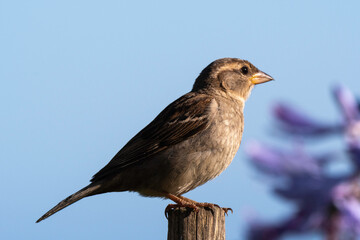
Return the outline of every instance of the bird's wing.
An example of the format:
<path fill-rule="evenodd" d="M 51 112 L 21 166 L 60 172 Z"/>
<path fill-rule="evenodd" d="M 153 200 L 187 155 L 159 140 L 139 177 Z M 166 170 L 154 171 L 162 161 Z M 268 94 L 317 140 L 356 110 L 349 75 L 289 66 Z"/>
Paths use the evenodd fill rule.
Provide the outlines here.
<path fill-rule="evenodd" d="M 120 171 L 128 166 L 145 160 L 162 151 L 199 133 L 208 127 L 214 114 L 218 106 L 216 100 L 205 95 L 189 93 L 181 97 L 172 103 L 167 107 L 149 124 L 130 140 L 113 158 L 107 165 L 94 175 L 91 181 L 95 182 L 107 176 Z"/>

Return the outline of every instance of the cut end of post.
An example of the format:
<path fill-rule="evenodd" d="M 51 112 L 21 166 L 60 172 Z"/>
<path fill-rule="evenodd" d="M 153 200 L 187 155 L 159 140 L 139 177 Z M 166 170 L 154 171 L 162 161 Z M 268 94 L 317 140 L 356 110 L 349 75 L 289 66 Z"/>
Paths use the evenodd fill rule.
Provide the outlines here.
<path fill-rule="evenodd" d="M 172 209 L 168 211 L 168 240 L 189 239 L 195 240 L 196 239 L 204 239 L 225 240 L 225 212 L 222 208 L 218 207 L 211 208 L 200 208 L 198 212 L 196 212 L 190 209 L 182 207 L 180 208 Z"/>

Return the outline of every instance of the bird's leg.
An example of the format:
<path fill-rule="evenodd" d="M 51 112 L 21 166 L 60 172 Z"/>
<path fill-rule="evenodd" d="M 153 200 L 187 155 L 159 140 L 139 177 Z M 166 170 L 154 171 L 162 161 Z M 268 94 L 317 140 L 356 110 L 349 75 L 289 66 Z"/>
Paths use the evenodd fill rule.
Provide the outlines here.
<path fill-rule="evenodd" d="M 231 211 L 233 214 L 233 210 L 230 208 L 224 208 L 219 206 L 219 205 L 211 203 L 203 202 L 204 203 L 197 202 L 188 198 L 181 196 L 178 197 L 185 201 L 190 202 L 197 206 L 198 207 L 205 207 L 213 209 L 214 207 L 218 207 L 223 209 L 223 210 L 226 214 L 227 215 L 228 215 L 228 211 Z"/>
<path fill-rule="evenodd" d="M 166 219 L 168 216 L 168 212 L 172 209 L 183 207 L 191 208 L 197 212 L 199 211 L 199 207 L 195 204 L 196 202 L 186 198 L 181 197 L 181 196 L 179 197 L 169 193 L 168 192 L 165 196 L 165 197 L 170 199 L 176 203 L 178 204 L 170 204 L 166 207 L 165 212 Z"/>

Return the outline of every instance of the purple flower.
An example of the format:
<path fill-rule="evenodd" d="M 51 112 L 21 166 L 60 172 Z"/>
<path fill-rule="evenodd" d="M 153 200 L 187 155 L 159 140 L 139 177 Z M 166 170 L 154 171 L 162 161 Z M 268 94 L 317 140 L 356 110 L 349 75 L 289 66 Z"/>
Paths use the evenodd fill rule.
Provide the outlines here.
<path fill-rule="evenodd" d="M 307 174 L 315 176 L 320 174 L 322 170 L 322 165 L 331 159 L 330 154 L 314 157 L 307 154 L 302 147 L 303 146 L 298 146 L 294 151 L 290 152 L 285 152 L 279 149 L 272 148 L 266 145 L 259 142 L 253 141 L 246 146 L 246 151 L 247 155 L 251 158 L 252 162 L 251 163 L 260 170 L 265 173 L 274 175 L 278 176 L 287 175 L 292 175 Z"/>
<path fill-rule="evenodd" d="M 257 169 L 268 177 L 278 181 L 270 181 L 273 186 L 273 190 L 276 195 L 288 201 L 295 203 L 296 208 L 293 214 L 286 219 L 277 223 L 268 224 L 255 221 L 250 222 L 250 227 L 248 233 L 248 240 L 275 240 L 288 233 L 302 233 L 312 231 L 320 231 L 328 240 L 347 239 L 355 239 L 360 236 L 360 112 L 360 108 L 355 98 L 347 88 L 338 85 L 334 90 L 334 96 L 341 112 L 341 122 L 327 123 L 317 121 L 287 104 L 279 104 L 275 106 L 274 113 L 279 127 L 286 133 L 292 134 L 296 137 L 309 137 L 328 136 L 335 133 L 344 135 L 348 155 L 352 164 L 352 171 L 339 175 L 332 175 L 325 171 L 329 163 L 335 159 L 334 154 L 324 154 L 320 156 L 315 156 L 306 152 L 304 146 L 298 146 L 291 151 L 286 151 L 274 148 L 258 142 L 251 143 L 246 149 L 251 161 Z"/>
<path fill-rule="evenodd" d="M 355 173 L 353 174 L 360 174 L 360 141 L 357 139 L 353 138 L 349 138 L 347 143 L 348 147 L 347 151 L 349 155 L 350 160 L 351 160 L 355 167 Z"/>
<path fill-rule="evenodd" d="M 342 186 L 353 179 L 353 175 L 346 174 L 341 176 L 332 176 L 327 174 L 324 169 L 335 157 L 330 154 L 318 157 L 306 153 L 302 148 L 287 152 L 272 148 L 264 144 L 254 142 L 247 147 L 247 152 L 253 164 L 263 173 L 274 178 L 282 178 L 282 182 L 274 182 L 273 190 L 276 195 L 280 197 L 296 204 L 296 210 L 293 215 L 278 223 L 272 224 L 267 224 L 255 222 L 250 223 L 250 228 L 248 234 L 248 239 L 253 240 L 264 240 L 277 239 L 287 233 L 302 233 L 319 230 L 328 236 L 336 234 L 337 237 L 341 231 L 347 227 L 357 225 L 357 217 L 360 216 L 360 205 L 355 198 L 351 198 L 355 201 L 345 201 L 344 194 L 339 194 L 346 192 L 338 186 Z M 335 223 L 338 231 L 333 232 Z"/>
<path fill-rule="evenodd" d="M 288 133 L 300 136 L 307 136 L 311 137 L 326 136 L 330 134 L 345 132 L 348 137 L 360 137 L 360 112 L 359 105 L 355 98 L 352 94 L 349 89 L 342 86 L 336 86 L 333 91 L 336 103 L 337 103 L 342 114 L 342 122 L 338 123 L 337 122 L 327 123 L 316 120 L 310 117 L 301 111 L 287 104 L 281 103 L 277 104 L 273 109 L 274 116 L 278 122 L 280 129 Z"/>
<path fill-rule="evenodd" d="M 334 88 L 334 96 L 343 115 L 343 124 L 345 127 L 346 133 L 348 138 L 360 138 L 360 113 L 359 106 L 357 102 L 355 97 L 352 94 L 349 89 L 342 86 L 338 86 Z"/>
<path fill-rule="evenodd" d="M 344 116 L 345 121 L 350 122 L 354 121 L 358 121 L 360 120 L 360 116 L 359 107 L 357 102 L 355 98 L 349 89 L 343 86 L 340 86 L 340 85 L 335 87 L 333 91 L 334 93 L 335 100 L 336 100 Z"/>
<path fill-rule="evenodd" d="M 324 123 L 315 120 L 311 118 L 304 113 L 286 104 L 282 104 L 278 103 L 273 109 L 273 112 L 279 125 L 280 129 L 288 133 L 297 135 L 314 137 L 315 136 L 322 136 L 335 133 L 339 133 L 343 129 L 342 125 L 333 123 Z"/>
<path fill-rule="evenodd" d="M 298 211 L 288 218 L 280 222 L 271 224 L 257 221 L 254 220 L 250 221 L 250 226 L 247 233 L 247 240 L 277 240 L 282 239 L 283 236 L 287 234 L 299 234 L 304 233 L 309 231 L 309 229 L 314 230 L 314 228 L 318 228 L 321 224 L 321 217 L 317 216 L 316 213 L 309 214 L 309 212 Z"/>
<path fill-rule="evenodd" d="M 357 182 L 347 182 L 349 183 L 344 183 L 337 186 L 334 190 L 332 195 L 334 202 L 334 204 L 338 210 L 341 215 L 339 219 L 339 223 L 338 228 L 339 234 L 350 234 L 354 236 L 360 234 L 360 204 L 359 200 L 360 194 L 360 190 Z"/>

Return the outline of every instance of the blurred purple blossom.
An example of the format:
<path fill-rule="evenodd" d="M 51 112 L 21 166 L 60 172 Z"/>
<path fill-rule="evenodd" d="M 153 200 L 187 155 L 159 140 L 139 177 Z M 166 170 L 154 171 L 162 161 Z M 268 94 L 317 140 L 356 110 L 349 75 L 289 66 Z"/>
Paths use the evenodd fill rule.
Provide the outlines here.
<path fill-rule="evenodd" d="M 255 142 L 247 147 L 247 153 L 255 166 L 264 173 L 277 177 L 282 178 L 282 183 L 276 182 L 273 190 L 275 194 L 283 198 L 296 203 L 296 211 L 293 216 L 280 223 L 274 225 L 261 223 L 252 222 L 249 234 L 248 239 L 253 240 L 264 240 L 277 239 L 285 233 L 299 233 L 321 229 L 326 230 L 327 222 L 331 219 L 334 202 L 332 191 L 339 184 L 345 181 L 349 180 L 349 176 L 340 176 L 336 177 L 328 176 L 323 170 L 323 166 L 331 160 L 331 157 L 324 161 L 326 158 L 312 156 L 298 150 L 291 152 L 286 152 L 271 148 L 264 144 Z"/>
<path fill-rule="evenodd" d="M 341 132 L 343 128 L 342 124 L 336 123 L 322 123 L 313 119 L 309 117 L 304 113 L 294 108 L 287 104 L 281 103 L 275 105 L 273 110 L 280 129 L 287 133 L 304 136 L 310 136 L 310 137 L 327 135 L 329 134 Z"/>
<path fill-rule="evenodd" d="M 341 217 L 339 223 L 339 230 L 343 233 L 352 233 L 352 235 L 360 235 L 360 204 L 359 200 L 360 196 L 360 190 L 358 184 L 360 183 L 357 181 L 350 181 L 339 185 L 334 189 L 332 193 L 334 204 L 341 214 Z"/>
<path fill-rule="evenodd" d="M 328 134 L 340 133 L 345 131 L 348 136 L 360 137 L 360 111 L 358 103 L 348 88 L 341 86 L 336 86 L 333 91 L 335 100 L 342 114 L 341 121 L 326 122 L 317 120 L 308 116 L 307 114 L 284 103 L 275 104 L 273 111 L 280 129 L 287 133 L 302 136 L 317 137 L 330 135 Z"/>
<path fill-rule="evenodd" d="M 334 89 L 334 94 L 336 101 L 344 115 L 344 120 L 348 122 L 356 121 L 360 121 L 360 114 L 358 104 L 355 97 L 353 95 L 349 89 L 342 86 L 336 86 Z"/>
<path fill-rule="evenodd" d="M 352 138 L 359 138 L 360 136 L 360 109 L 355 97 L 352 94 L 350 90 L 344 87 L 338 86 L 334 88 L 334 95 L 339 107 L 342 112 L 343 116 L 343 123 L 345 127 L 346 131 L 347 137 Z"/>
<path fill-rule="evenodd" d="M 298 146 L 294 151 L 290 152 L 285 152 L 282 150 L 273 148 L 259 142 L 253 141 L 247 145 L 246 150 L 247 154 L 252 160 L 252 162 L 256 168 L 265 173 L 279 176 L 292 175 L 303 174 L 307 173 L 311 175 L 319 175 L 322 170 L 322 165 L 333 157 L 332 154 L 327 154 L 323 156 L 315 156 L 317 157 L 310 156 L 306 153 L 302 146 Z"/>
<path fill-rule="evenodd" d="M 279 124 L 280 130 L 301 137 L 305 136 L 310 137 L 323 136 L 336 133 L 345 135 L 347 152 L 354 171 L 335 176 L 326 172 L 326 167 L 337 157 L 333 154 L 329 153 L 316 156 L 308 153 L 301 144 L 291 151 L 285 151 L 257 142 L 250 143 L 246 150 L 254 166 L 268 177 L 282 181 L 272 181 L 274 194 L 282 198 L 295 203 L 296 207 L 294 214 L 283 221 L 273 224 L 268 224 L 258 221 L 251 221 L 248 236 L 249 240 L 271 240 L 278 239 L 288 233 L 303 233 L 311 231 L 321 231 L 328 240 L 347 239 L 355 239 L 360 236 L 360 190 L 359 186 L 360 180 L 360 113 L 359 106 L 351 92 L 346 87 L 336 86 L 334 90 L 335 99 L 341 111 L 341 121 L 330 123 L 319 122 L 286 104 L 278 104 L 274 109 L 274 115 Z"/>
<path fill-rule="evenodd" d="M 349 138 L 347 142 L 348 147 L 347 151 L 350 159 L 355 166 L 355 171 L 358 173 L 356 174 L 360 174 L 360 139 L 353 138 Z"/>

